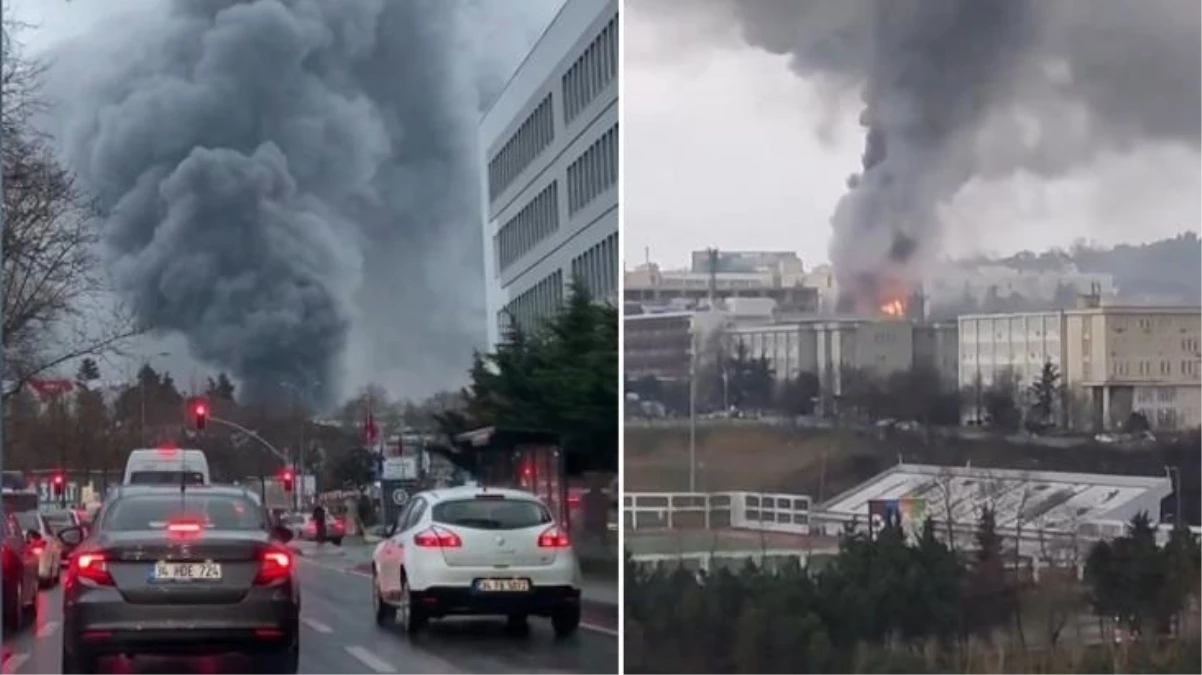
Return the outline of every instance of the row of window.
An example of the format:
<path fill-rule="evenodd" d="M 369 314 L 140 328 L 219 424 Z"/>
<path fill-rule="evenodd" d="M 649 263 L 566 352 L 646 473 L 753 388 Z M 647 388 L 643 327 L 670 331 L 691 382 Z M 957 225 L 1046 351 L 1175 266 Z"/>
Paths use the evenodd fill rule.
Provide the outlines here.
<path fill-rule="evenodd" d="M 494 238 L 498 273 L 502 272 L 541 241 L 559 231 L 558 181 L 553 181 L 502 226 Z"/>
<path fill-rule="evenodd" d="M 541 321 L 555 313 L 562 305 L 564 298 L 564 284 L 562 270 L 557 270 L 510 301 L 498 315 L 498 323 L 503 333 L 513 320 L 521 329 L 529 331 L 538 327 Z"/>
<path fill-rule="evenodd" d="M 599 138 L 570 165 L 567 170 L 568 201 L 569 215 L 573 215 L 602 194 L 616 185 L 618 177 L 618 126 L 616 123 Z"/>
<path fill-rule="evenodd" d="M 1166 376 L 1173 375 L 1173 363 L 1168 360 L 1161 360 L 1155 369 L 1151 361 L 1137 361 L 1134 365 L 1128 361 L 1119 361 L 1111 362 L 1111 376 L 1127 376 L 1132 375 L 1148 377 L 1153 375 Z M 1177 374 L 1192 376 L 1199 375 L 1199 362 L 1194 360 L 1181 360 L 1179 364 L 1180 368 Z"/>
<path fill-rule="evenodd" d="M 571 122 L 615 79 L 618 69 L 618 21 L 615 15 L 561 78 L 561 84 L 563 91 L 563 114 L 565 125 Z"/>
<path fill-rule="evenodd" d="M 572 278 L 584 284 L 592 297 L 597 300 L 616 299 L 617 293 L 617 278 L 619 270 L 618 247 L 618 236 L 616 232 L 603 240 L 572 260 L 571 267 Z"/>
<path fill-rule="evenodd" d="M 555 130 L 552 95 L 548 94 L 525 120 L 488 164 L 489 197 L 491 202 L 501 195 L 520 175 L 554 140 Z"/>

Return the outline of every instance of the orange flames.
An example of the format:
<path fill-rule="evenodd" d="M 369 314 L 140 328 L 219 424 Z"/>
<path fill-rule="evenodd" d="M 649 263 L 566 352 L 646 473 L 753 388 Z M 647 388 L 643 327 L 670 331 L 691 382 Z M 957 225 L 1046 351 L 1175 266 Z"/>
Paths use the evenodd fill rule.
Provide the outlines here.
<path fill-rule="evenodd" d="M 900 318 L 904 316 L 906 312 L 906 307 L 902 300 L 897 299 L 893 299 L 885 302 L 881 305 L 880 309 L 883 314 L 891 317 Z"/>

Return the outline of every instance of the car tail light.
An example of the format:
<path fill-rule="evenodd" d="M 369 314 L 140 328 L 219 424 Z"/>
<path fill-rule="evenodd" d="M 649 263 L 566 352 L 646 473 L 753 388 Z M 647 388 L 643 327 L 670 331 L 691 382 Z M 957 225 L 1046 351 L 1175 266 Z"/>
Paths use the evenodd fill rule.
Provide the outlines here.
<path fill-rule="evenodd" d="M 558 526 L 552 526 L 540 534 L 538 538 L 538 546 L 541 548 L 568 548 L 571 544 L 568 534 Z"/>
<path fill-rule="evenodd" d="M 415 535 L 414 542 L 417 546 L 427 548 L 458 548 L 462 547 L 462 541 L 458 535 L 453 532 L 437 527 L 433 527 Z"/>
<path fill-rule="evenodd" d="M 266 550 L 261 554 L 259 571 L 254 582 L 259 585 L 271 584 L 290 576 L 294 564 L 291 552 L 281 548 L 271 548 Z"/>
<path fill-rule="evenodd" d="M 34 554 L 40 556 L 44 552 L 45 548 L 45 544 L 40 542 L 38 543 L 31 544 L 31 549 Z"/>
<path fill-rule="evenodd" d="M 200 521 L 191 519 L 181 519 L 168 522 L 166 529 L 169 538 L 178 539 L 194 538 L 200 535 L 204 529 L 203 525 Z"/>
<path fill-rule="evenodd" d="M 107 561 L 104 555 L 100 553 L 80 553 L 73 557 L 75 574 L 78 578 L 89 581 L 98 585 L 113 585 L 114 581 L 107 567 Z"/>

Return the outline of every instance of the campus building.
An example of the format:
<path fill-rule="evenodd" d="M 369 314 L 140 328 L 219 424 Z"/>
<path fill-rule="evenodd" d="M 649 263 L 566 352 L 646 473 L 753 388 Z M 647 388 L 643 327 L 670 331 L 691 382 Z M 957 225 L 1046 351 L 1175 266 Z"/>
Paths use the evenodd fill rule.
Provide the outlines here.
<path fill-rule="evenodd" d="M 588 288 L 594 298 L 616 302 L 619 283 L 618 216 L 618 79 L 619 25 L 617 0 L 568 0 L 479 124 L 479 145 L 481 149 L 486 301 L 490 344 L 496 344 L 510 320 L 528 328 L 557 310 L 574 279 Z"/>

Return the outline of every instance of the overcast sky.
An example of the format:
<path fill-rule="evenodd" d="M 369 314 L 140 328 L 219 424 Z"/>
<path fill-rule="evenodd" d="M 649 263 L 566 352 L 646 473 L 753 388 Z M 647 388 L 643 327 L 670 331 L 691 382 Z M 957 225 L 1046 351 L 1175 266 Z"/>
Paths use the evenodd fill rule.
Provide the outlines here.
<path fill-rule="evenodd" d="M 845 177 L 858 170 L 863 146 L 859 101 L 853 94 L 824 92 L 788 69 L 787 58 L 744 45 L 734 21 L 699 27 L 680 17 L 652 16 L 628 4 L 624 16 L 623 119 L 623 229 L 627 268 L 643 262 L 648 248 L 652 260 L 673 268 L 685 265 L 689 251 L 701 248 L 797 250 L 808 267 L 827 260 L 830 214 L 845 189 Z M 1017 250 L 1068 245 L 1080 237 L 1106 244 L 1148 241 L 1198 227 L 1202 218 L 1199 158 L 1192 148 L 1143 146 L 1127 156 L 1111 156 L 1056 183 L 1020 175 L 999 183 L 970 185 L 949 208 L 947 253 L 992 252 L 1007 254 Z"/>

